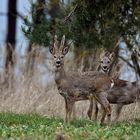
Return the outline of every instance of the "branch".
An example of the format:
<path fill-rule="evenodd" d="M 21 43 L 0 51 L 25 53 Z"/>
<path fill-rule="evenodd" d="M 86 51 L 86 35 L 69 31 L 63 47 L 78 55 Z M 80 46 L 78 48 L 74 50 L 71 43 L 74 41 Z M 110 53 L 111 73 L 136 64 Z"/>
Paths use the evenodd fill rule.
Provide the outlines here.
<path fill-rule="evenodd" d="M 0 12 L 0 16 L 3 16 L 8 15 L 6 13 Z"/>
<path fill-rule="evenodd" d="M 120 59 L 127 63 L 127 65 L 134 69 L 135 71 L 135 67 L 128 61 L 121 56 L 119 56 Z"/>
<path fill-rule="evenodd" d="M 64 18 L 63 22 L 65 22 L 72 16 L 76 9 L 77 9 L 78 5 L 76 3 L 76 5 L 72 11 Z"/>
<path fill-rule="evenodd" d="M 6 13 L 0 12 L 0 16 L 5 16 L 11 14 L 16 17 L 17 16 L 21 18 L 23 21 L 25 19 L 23 15 L 20 13 L 16 11 L 16 13 L 14 13 L 11 11 L 12 12 L 8 12 Z"/>
<path fill-rule="evenodd" d="M 25 20 L 25 15 L 24 17 L 21 13 L 17 12 L 16 11 L 16 15 L 22 19 L 23 20 Z"/>
<path fill-rule="evenodd" d="M 135 70 L 139 76 L 140 78 L 140 69 L 137 57 L 137 55 L 133 52 L 131 56 L 131 58 L 133 62 L 135 69 Z"/>

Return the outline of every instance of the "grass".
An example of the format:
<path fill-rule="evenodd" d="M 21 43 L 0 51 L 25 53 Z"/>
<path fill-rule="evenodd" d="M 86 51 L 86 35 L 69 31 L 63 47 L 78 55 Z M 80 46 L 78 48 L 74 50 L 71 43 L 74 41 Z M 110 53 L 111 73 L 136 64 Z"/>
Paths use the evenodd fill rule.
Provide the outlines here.
<path fill-rule="evenodd" d="M 58 118 L 53 118 L 43 117 L 39 115 L 35 114 L 22 114 L 4 113 L 0 113 L 0 139 L 8 140 L 6 139 L 13 140 L 17 139 L 22 140 L 22 139 L 31 140 L 45 140 L 43 139 L 49 140 L 53 140 L 55 139 L 57 135 L 63 135 L 66 140 L 99 140 L 105 140 L 103 139 L 112 140 L 117 140 L 117 139 L 121 140 L 125 139 L 132 140 L 139 140 L 140 138 L 140 120 L 126 121 L 114 123 L 108 126 L 101 126 L 96 122 L 83 119 L 75 120 L 73 121 L 69 124 L 65 124 L 62 119 Z"/>

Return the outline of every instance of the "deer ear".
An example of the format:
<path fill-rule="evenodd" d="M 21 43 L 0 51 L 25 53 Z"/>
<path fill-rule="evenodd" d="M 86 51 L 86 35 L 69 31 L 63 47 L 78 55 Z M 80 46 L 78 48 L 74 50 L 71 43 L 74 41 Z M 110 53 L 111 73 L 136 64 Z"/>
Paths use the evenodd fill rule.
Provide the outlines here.
<path fill-rule="evenodd" d="M 104 55 L 107 57 L 111 56 L 110 55 L 110 52 L 109 51 L 105 51 Z"/>
<path fill-rule="evenodd" d="M 109 57 L 111 60 L 115 57 L 115 53 L 113 51 L 109 56 Z"/>
<path fill-rule="evenodd" d="M 110 54 L 106 49 L 104 50 L 103 51 L 100 55 L 100 59 L 101 59 L 106 56 L 107 57 L 109 57 L 109 53 Z"/>
<path fill-rule="evenodd" d="M 65 55 L 68 53 L 69 50 L 69 47 L 64 47 L 62 52 L 64 56 Z"/>
<path fill-rule="evenodd" d="M 55 53 L 55 50 L 53 46 L 50 46 L 49 49 L 50 53 L 53 54 Z"/>

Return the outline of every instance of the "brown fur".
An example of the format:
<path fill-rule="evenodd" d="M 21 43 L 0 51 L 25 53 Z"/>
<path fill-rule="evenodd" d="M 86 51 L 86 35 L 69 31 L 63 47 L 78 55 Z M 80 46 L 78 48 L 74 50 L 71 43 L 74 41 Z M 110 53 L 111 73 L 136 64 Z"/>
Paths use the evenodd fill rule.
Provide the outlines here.
<path fill-rule="evenodd" d="M 139 87 L 140 85 L 136 82 L 129 82 L 127 81 L 114 78 L 112 78 L 113 84 L 114 82 L 113 88 L 108 91 L 107 96 L 108 101 L 113 104 L 117 104 L 116 116 L 115 120 L 117 120 L 119 118 L 121 110 L 123 106 L 124 105 L 134 103 L 139 96 L 137 95 L 139 94 L 138 92 L 140 87 Z M 108 52 L 108 56 L 106 55 L 105 54 L 101 62 L 100 69 L 98 66 L 98 70 L 102 72 L 103 73 L 107 73 L 107 75 L 110 68 L 111 64 L 113 60 L 109 58 L 111 57 L 110 56 Z M 95 109 L 94 111 L 95 119 L 97 119 L 98 111 L 99 110 L 96 102 L 97 101 L 90 101 L 90 106 L 87 113 L 90 119 L 91 119 L 93 107 L 93 102 L 94 102 Z M 105 67 L 107 68 L 107 72 L 106 70 L 105 72 L 103 67 Z M 109 61 L 111 62 L 108 62 Z M 118 71 L 117 72 L 118 74 Z"/>
<path fill-rule="evenodd" d="M 116 116 L 115 120 L 117 120 L 119 118 L 120 114 L 121 111 L 123 106 L 129 104 L 136 102 L 139 102 L 140 100 L 140 84 L 139 82 L 135 83 L 133 83 L 127 82 L 127 84 L 125 83 L 127 85 L 119 87 L 115 86 L 108 92 L 107 98 L 109 102 L 113 104 L 117 104 Z"/>
<path fill-rule="evenodd" d="M 86 72 L 82 74 L 76 73 L 65 73 L 65 71 L 63 67 L 64 66 L 63 59 L 65 55 L 66 55 L 68 51 L 68 47 L 64 47 L 65 37 L 64 35 L 61 41 L 59 49 L 58 47 L 58 43 L 57 38 L 55 35 L 54 44 L 50 49 L 50 51 L 54 57 L 54 63 L 56 67 L 55 72 L 55 82 L 56 82 L 59 93 L 59 94 L 63 96 L 65 101 L 66 114 L 65 119 L 66 122 L 69 122 L 73 108 L 74 104 L 76 101 L 85 100 L 93 100 L 94 97 L 99 103 L 100 103 L 103 108 L 104 112 L 103 111 L 105 117 L 106 113 L 107 113 L 109 120 L 111 111 L 110 105 L 106 97 L 107 93 L 107 92 L 111 86 L 111 81 L 108 75 L 104 74 L 100 72 L 94 71 L 96 72 L 90 71 L 92 72 Z M 103 123 L 104 119 L 102 116 L 101 123 Z"/>

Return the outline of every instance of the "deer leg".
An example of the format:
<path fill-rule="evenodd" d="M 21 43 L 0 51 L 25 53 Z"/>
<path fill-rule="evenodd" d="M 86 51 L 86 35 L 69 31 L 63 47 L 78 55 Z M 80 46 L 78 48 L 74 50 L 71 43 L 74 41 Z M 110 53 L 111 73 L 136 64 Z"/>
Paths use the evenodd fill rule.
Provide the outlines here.
<path fill-rule="evenodd" d="M 106 115 L 106 113 L 109 121 L 111 120 L 111 107 L 108 101 L 106 96 L 106 92 L 99 92 L 95 94 L 95 97 L 97 100 L 101 105 L 103 109 L 103 112 L 101 120 L 101 125 L 103 123 Z"/>
<path fill-rule="evenodd" d="M 97 120 L 98 112 L 99 110 L 98 105 L 96 100 L 94 98 L 94 120 Z"/>
<path fill-rule="evenodd" d="M 75 102 L 70 100 L 70 99 L 65 98 L 65 106 L 66 112 L 65 121 L 66 123 L 70 121 L 73 107 Z"/>
<path fill-rule="evenodd" d="M 76 109 L 75 104 L 74 102 L 73 107 L 73 118 L 76 118 L 76 112 L 75 107 Z"/>
<path fill-rule="evenodd" d="M 94 106 L 94 120 L 97 120 L 98 110 L 98 108 L 96 100 L 93 98 L 90 99 L 90 104 L 87 114 L 90 120 L 92 119 L 92 112 Z"/>
<path fill-rule="evenodd" d="M 106 114 L 106 109 L 102 107 L 101 106 L 102 112 L 101 123 L 102 125 L 104 121 L 107 113 Z M 109 115 L 107 115 L 107 122 L 109 123 L 111 120 L 111 116 Z M 110 107 L 110 109 L 111 109 L 111 108 Z"/>
<path fill-rule="evenodd" d="M 71 120 L 73 109 L 75 101 L 74 103 L 74 101 L 70 101 L 69 104 L 69 113 L 68 111 L 69 120 Z"/>
<path fill-rule="evenodd" d="M 116 121 L 116 119 L 117 121 L 120 116 L 121 111 L 123 106 L 123 104 L 117 104 L 116 111 L 116 116 L 114 120 Z"/>
<path fill-rule="evenodd" d="M 92 115 L 93 105 L 93 98 L 91 98 L 89 99 L 90 103 L 90 104 L 87 114 L 90 120 L 92 119 Z"/>
<path fill-rule="evenodd" d="M 102 115 L 101 118 L 101 123 L 102 125 L 105 119 L 106 113 L 106 112 L 105 108 L 101 106 Z"/>
<path fill-rule="evenodd" d="M 102 113 L 101 120 L 101 124 L 103 124 L 107 113 L 107 120 L 108 124 L 111 120 L 111 114 L 109 115 L 108 116 L 107 112 L 106 107 L 105 109 L 102 105 L 101 107 Z M 111 107 L 109 107 L 110 109 L 111 111 Z"/>
<path fill-rule="evenodd" d="M 65 117 L 65 122 L 66 124 L 69 120 L 68 119 L 68 113 L 69 111 L 68 106 L 68 102 L 66 98 L 65 99 L 65 108 L 66 112 Z"/>

